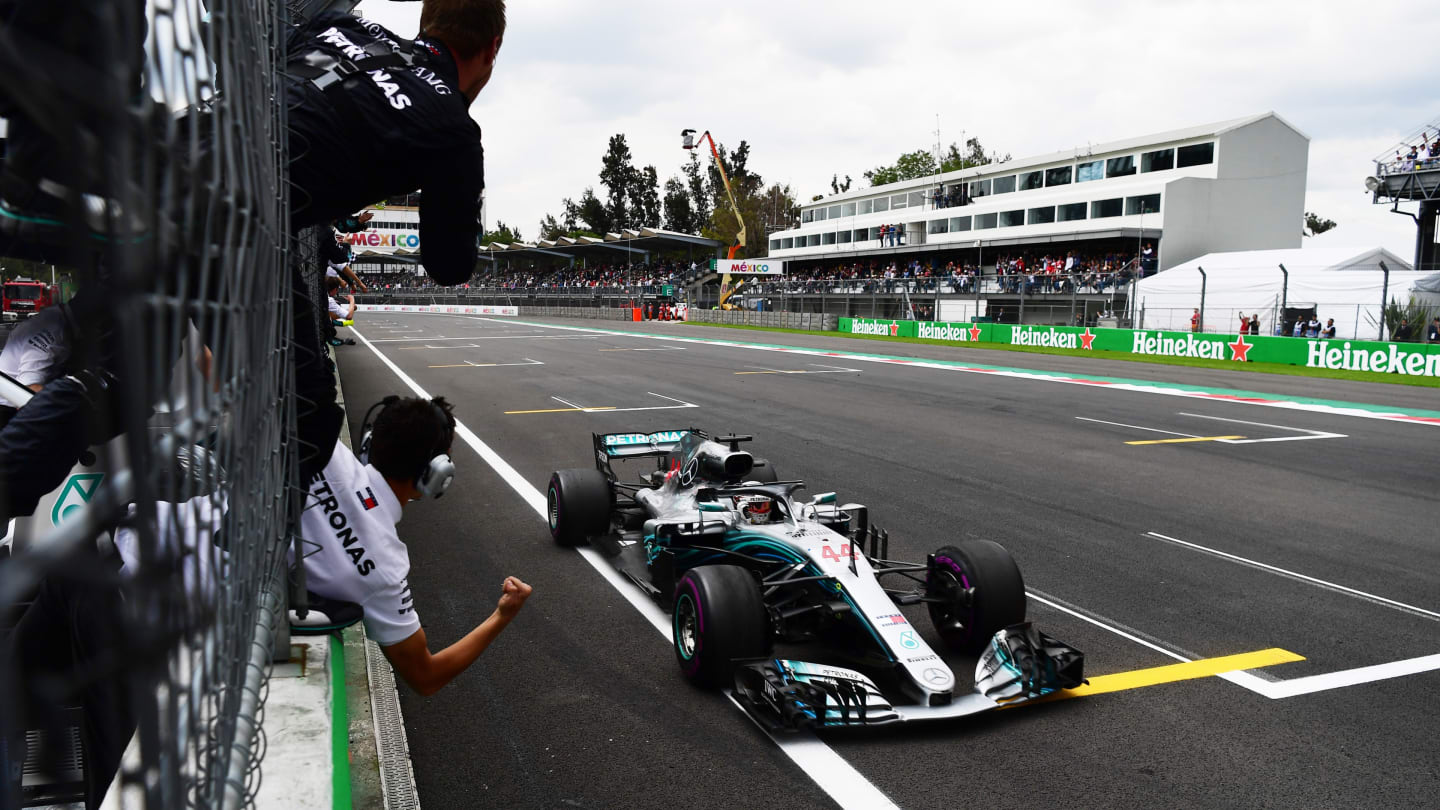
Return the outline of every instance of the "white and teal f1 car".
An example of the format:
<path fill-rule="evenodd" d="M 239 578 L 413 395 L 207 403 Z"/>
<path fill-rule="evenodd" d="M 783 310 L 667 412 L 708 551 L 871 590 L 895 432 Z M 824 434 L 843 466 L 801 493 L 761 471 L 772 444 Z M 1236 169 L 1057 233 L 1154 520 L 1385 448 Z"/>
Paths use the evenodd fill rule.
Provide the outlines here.
<path fill-rule="evenodd" d="M 1006 548 L 987 540 L 961 540 L 938 549 L 921 564 L 888 559 L 888 534 L 871 526 L 865 505 L 837 504 L 834 492 L 798 500 L 802 482 L 780 480 L 773 466 L 740 448 L 751 436 L 711 436 L 692 428 L 644 434 L 593 434 L 595 468 L 555 471 L 548 486 L 548 519 L 553 539 L 564 546 L 591 543 L 623 574 L 671 612 L 675 656 L 683 676 L 700 685 L 727 688 L 753 717 L 771 729 L 870 725 L 965 716 L 1040 697 L 1082 683 L 1083 655 L 1026 624 L 1026 598 L 1021 573 Z M 965 692 L 952 669 L 899 608 L 924 603 L 937 635 L 954 653 L 979 656 L 973 688 Z M 628 482 L 615 469 L 638 459 L 647 469 Z"/>

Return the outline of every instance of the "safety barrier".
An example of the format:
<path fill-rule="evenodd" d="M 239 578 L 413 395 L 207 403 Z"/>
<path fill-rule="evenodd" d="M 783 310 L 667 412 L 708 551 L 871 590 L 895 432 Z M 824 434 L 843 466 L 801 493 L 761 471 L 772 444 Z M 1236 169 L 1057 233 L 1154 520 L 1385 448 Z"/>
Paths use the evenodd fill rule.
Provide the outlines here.
<path fill-rule="evenodd" d="M 789 312 L 764 312 L 749 310 L 714 310 L 691 308 L 687 320 L 694 322 L 758 326 L 818 331 L 836 331 L 841 321 L 854 319 L 841 319 L 838 315 L 832 314 Z"/>
<path fill-rule="evenodd" d="M 1312 368 L 1393 373 L 1411 376 L 1440 376 L 1440 345 L 1350 340 L 1334 340 L 1103 328 L 1047 327 L 985 323 L 946 323 L 850 318 L 840 318 L 838 332 L 892 338 L 915 338 L 960 343 L 973 342 L 1112 352 L 1141 355 L 1284 364 Z"/>

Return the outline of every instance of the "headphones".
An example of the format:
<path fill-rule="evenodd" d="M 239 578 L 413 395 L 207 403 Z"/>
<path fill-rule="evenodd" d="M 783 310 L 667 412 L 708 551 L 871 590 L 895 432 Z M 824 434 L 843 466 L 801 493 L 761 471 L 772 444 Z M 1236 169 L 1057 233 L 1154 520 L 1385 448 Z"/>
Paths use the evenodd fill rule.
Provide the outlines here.
<path fill-rule="evenodd" d="M 453 441 L 454 430 L 449 417 L 441 405 L 443 398 L 428 400 L 438 424 L 442 427 L 441 437 L 428 454 L 428 459 L 418 471 L 414 480 L 414 486 L 424 498 L 441 498 L 455 477 L 455 467 L 447 450 Z M 401 396 L 390 395 L 368 409 L 362 422 L 362 439 L 357 457 L 362 464 L 368 464 L 374 424 L 370 417 L 378 409 L 382 415 L 385 409 L 401 401 Z"/>

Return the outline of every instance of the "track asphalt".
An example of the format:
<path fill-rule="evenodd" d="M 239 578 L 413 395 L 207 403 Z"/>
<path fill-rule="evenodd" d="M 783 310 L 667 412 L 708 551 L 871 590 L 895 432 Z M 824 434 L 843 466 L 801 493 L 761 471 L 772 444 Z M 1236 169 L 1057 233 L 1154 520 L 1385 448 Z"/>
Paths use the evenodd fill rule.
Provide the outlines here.
<path fill-rule="evenodd" d="M 1357 383 L 665 324 L 635 324 L 374 312 L 358 318 L 358 333 L 428 392 L 456 402 L 458 418 L 540 491 L 554 468 L 591 466 L 590 433 L 687 427 L 755 434 L 754 450 L 790 477 L 870 506 L 873 522 L 892 531 L 892 556 L 917 558 L 957 537 L 992 538 L 1012 550 L 1032 595 L 1030 616 L 1043 630 L 1083 650 L 1091 677 L 1277 647 L 1305 657 L 1300 662 L 1017 709 L 958 721 L 824 734 L 822 740 L 899 807 L 1330 807 L 1433 806 L 1440 784 L 1433 730 L 1440 727 L 1440 660 L 1400 677 L 1397 661 L 1440 654 L 1439 426 L 1036 379 L 583 331 L 591 329 L 946 360 L 1346 401 L 1399 409 L 1440 409 L 1435 390 Z M 690 688 L 677 674 L 668 641 L 577 553 L 554 547 L 538 514 L 474 452 L 456 443 L 457 481 L 443 501 L 410 505 L 399 530 L 410 547 L 414 599 L 433 646 L 451 642 L 489 614 L 507 573 L 530 581 L 536 592 L 517 621 L 476 666 L 436 696 L 402 698 L 422 803 L 432 807 L 813 807 L 864 806 L 823 789 L 838 773 L 802 770 L 724 697 Z M 341 350 L 339 361 L 351 426 L 358 431 L 365 408 L 405 384 L 365 343 Z M 922 607 L 904 613 L 938 648 Z M 949 660 L 962 679 L 974 661 Z"/>

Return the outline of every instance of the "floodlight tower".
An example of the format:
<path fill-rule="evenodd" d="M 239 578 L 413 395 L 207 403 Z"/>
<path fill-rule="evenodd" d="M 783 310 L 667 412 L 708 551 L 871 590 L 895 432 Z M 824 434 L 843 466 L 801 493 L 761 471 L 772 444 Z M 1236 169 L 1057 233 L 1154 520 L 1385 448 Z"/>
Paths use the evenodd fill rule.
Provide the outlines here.
<path fill-rule="evenodd" d="M 746 226 L 733 194 L 733 190 L 719 155 L 714 139 L 707 129 L 699 138 L 709 140 L 713 158 L 720 174 L 729 200 L 738 222 L 737 244 L 729 248 L 727 259 L 733 259 L 738 250 L 746 246 Z M 692 150 L 698 147 L 698 140 L 694 135 L 695 129 L 683 129 L 682 134 L 682 148 Z"/>

